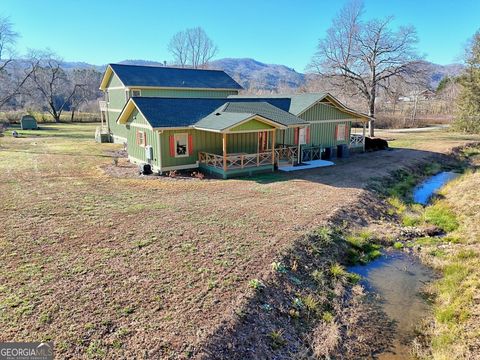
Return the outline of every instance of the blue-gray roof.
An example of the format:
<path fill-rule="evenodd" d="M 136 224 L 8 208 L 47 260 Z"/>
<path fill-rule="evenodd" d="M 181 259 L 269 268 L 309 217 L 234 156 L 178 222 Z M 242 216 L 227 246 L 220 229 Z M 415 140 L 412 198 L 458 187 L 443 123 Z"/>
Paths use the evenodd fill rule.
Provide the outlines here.
<path fill-rule="evenodd" d="M 196 123 L 195 127 L 203 129 L 207 129 L 217 131 L 222 131 L 242 121 L 257 115 L 281 125 L 281 127 L 296 126 L 304 124 L 309 124 L 304 120 L 299 118 L 290 113 L 283 110 L 266 102 L 262 102 L 256 101 L 252 102 L 248 101 L 229 101 Z"/>
<path fill-rule="evenodd" d="M 240 90 L 242 88 L 236 81 L 223 71 L 219 70 L 208 70 L 179 68 L 152 66 L 145 66 L 118 64 L 108 64 L 126 87 L 157 87 L 180 88 L 225 89 Z"/>
<path fill-rule="evenodd" d="M 253 103 L 257 102 L 266 103 L 278 108 L 278 112 L 286 112 L 290 106 L 290 100 L 279 98 L 266 100 L 257 98 L 249 99 L 242 98 L 238 99 L 199 98 L 172 98 L 150 97 L 133 97 L 132 100 L 153 128 L 168 127 L 184 127 L 193 125 L 222 106 L 228 103 L 244 103 L 249 102 Z M 297 119 L 303 123 L 303 120 Z"/>

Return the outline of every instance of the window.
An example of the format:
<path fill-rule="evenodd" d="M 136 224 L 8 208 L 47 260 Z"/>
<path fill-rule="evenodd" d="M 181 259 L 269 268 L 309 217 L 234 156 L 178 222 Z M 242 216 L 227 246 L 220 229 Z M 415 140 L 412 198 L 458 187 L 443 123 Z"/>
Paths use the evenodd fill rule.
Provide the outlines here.
<path fill-rule="evenodd" d="M 131 92 L 131 96 L 134 97 L 140 97 L 141 95 L 141 90 L 137 89 L 132 89 Z"/>
<path fill-rule="evenodd" d="M 174 151 L 175 157 L 185 157 L 189 155 L 188 142 L 188 134 L 186 133 L 183 133 L 179 134 L 175 134 L 174 137 Z"/>
<path fill-rule="evenodd" d="M 143 131 L 136 130 L 136 143 L 138 146 L 145 147 L 146 145 L 146 133 Z"/>
<path fill-rule="evenodd" d="M 336 140 L 339 141 L 345 141 L 346 139 L 346 133 L 347 129 L 345 124 L 338 124 L 336 128 Z"/>

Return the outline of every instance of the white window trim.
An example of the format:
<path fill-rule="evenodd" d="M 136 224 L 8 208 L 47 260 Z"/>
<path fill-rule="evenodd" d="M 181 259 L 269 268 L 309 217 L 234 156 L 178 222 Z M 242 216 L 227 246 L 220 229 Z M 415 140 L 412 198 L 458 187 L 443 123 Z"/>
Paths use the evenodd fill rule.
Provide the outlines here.
<path fill-rule="evenodd" d="M 136 136 L 138 136 L 138 134 L 141 134 L 141 136 L 143 144 L 138 144 L 137 142 L 137 146 L 144 148 L 146 147 L 146 140 L 145 142 L 146 138 L 145 131 L 141 130 L 138 130 L 137 128 L 136 132 Z M 138 138 L 135 139 L 138 141 Z"/>
<path fill-rule="evenodd" d="M 174 136 L 174 142 L 175 150 L 174 148 L 175 154 L 175 158 L 178 158 L 189 157 L 190 150 L 189 147 L 189 134 L 187 133 L 175 133 Z M 176 146 L 177 142 L 177 138 L 183 136 L 187 137 L 186 138 L 186 153 L 183 155 L 181 155 L 177 154 L 177 150 Z"/>
<path fill-rule="evenodd" d="M 134 91 L 138 91 L 139 93 L 138 97 L 142 96 L 142 94 L 141 89 L 131 89 L 130 92 L 130 97 L 134 97 L 133 93 Z"/>

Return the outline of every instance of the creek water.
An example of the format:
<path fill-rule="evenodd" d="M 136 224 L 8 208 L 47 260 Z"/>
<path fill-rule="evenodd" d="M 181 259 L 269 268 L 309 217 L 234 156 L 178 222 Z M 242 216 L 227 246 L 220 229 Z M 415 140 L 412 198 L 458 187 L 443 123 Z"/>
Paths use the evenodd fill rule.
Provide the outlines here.
<path fill-rule="evenodd" d="M 388 360 L 392 359 L 410 359 L 409 345 L 415 336 L 414 331 L 420 320 L 428 314 L 429 306 L 421 294 L 422 287 L 433 278 L 433 272 L 425 266 L 415 257 L 403 251 L 387 251 L 379 258 L 365 265 L 350 266 L 349 270 L 362 276 L 362 283 L 368 291 L 377 295 L 374 300 L 394 323 L 394 329 L 390 329 L 395 335 L 391 350 L 378 356 L 378 359 Z"/>
<path fill-rule="evenodd" d="M 415 327 L 420 323 L 421 319 L 428 315 L 430 307 L 425 299 L 421 296 L 423 286 L 434 278 L 433 271 L 421 263 L 418 258 L 406 252 L 397 250 L 391 250 L 383 253 L 381 257 L 365 265 L 350 266 L 349 270 L 362 276 L 362 284 L 372 293 L 378 295 L 371 300 L 377 302 L 385 313 L 392 321 L 394 329 L 390 329 L 395 335 L 391 349 L 387 352 L 378 355 L 378 359 L 385 360 L 391 360 L 410 359 L 410 345 L 415 336 Z M 433 196 L 448 182 L 457 177 L 459 173 L 449 172 L 442 172 L 429 178 L 413 189 L 413 201 L 426 206 Z"/>
<path fill-rule="evenodd" d="M 427 205 L 432 197 L 434 195 L 447 183 L 452 180 L 459 176 L 461 174 L 454 172 L 441 172 L 429 178 L 414 188 L 413 193 L 413 201 L 423 205 Z"/>

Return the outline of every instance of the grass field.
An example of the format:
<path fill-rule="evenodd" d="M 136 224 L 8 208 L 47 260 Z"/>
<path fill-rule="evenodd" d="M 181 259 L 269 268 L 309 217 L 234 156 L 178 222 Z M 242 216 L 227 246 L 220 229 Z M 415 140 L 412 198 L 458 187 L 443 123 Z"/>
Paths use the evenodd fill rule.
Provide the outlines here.
<path fill-rule="evenodd" d="M 422 134 L 395 134 L 394 146 L 418 149 L 364 154 L 339 162 L 337 166 L 287 175 L 273 174 L 238 180 L 173 180 L 168 178 L 114 177 L 103 170 L 112 164 L 111 153 L 119 149 L 119 145 L 94 143 L 93 138 L 95 125 L 90 124 L 46 125 L 37 131 L 21 131 L 22 137 L 16 139 L 8 135 L 0 138 L 0 219 L 2 226 L 0 237 L 0 341 L 53 340 L 60 357 L 130 357 L 145 352 L 183 357 L 219 326 L 227 313 L 240 313 L 240 299 L 252 296 L 250 280 L 267 278 L 271 272 L 271 264 L 277 255 L 289 248 L 302 235 L 320 226 L 339 210 L 357 203 L 369 181 L 412 162 L 428 158 L 432 151 L 444 152 L 467 141 L 479 139 L 450 133 Z"/>

